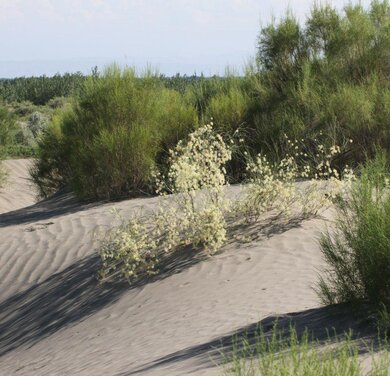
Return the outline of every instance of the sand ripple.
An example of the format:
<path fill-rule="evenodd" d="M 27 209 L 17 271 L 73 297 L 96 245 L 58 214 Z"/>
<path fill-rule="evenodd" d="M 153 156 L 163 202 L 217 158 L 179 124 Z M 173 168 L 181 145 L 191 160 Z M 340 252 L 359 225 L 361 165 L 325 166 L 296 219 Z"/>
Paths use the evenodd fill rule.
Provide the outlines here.
<path fill-rule="evenodd" d="M 251 327 L 261 320 L 279 315 L 318 307 L 319 303 L 312 287 L 316 280 L 317 268 L 323 264 L 316 240 L 317 231 L 323 221 L 317 220 L 308 221 L 273 236 L 248 244 L 233 243 L 226 246 L 222 254 L 200 261 L 185 255 L 179 270 L 174 268 L 152 281 L 131 288 L 125 284 L 98 285 L 94 277 L 97 259 L 91 234 L 97 226 L 109 226 L 114 219 L 108 213 L 113 204 L 80 205 L 69 195 L 63 194 L 32 206 L 34 194 L 23 183 L 18 192 L 2 192 L 0 198 L 0 279 L 0 373 L 6 375 L 181 375 L 190 373 L 196 375 L 218 374 L 209 357 L 210 351 L 223 339 L 229 338 L 235 331 Z M 156 198 L 123 201 L 115 204 L 126 216 L 142 204 L 153 208 Z M 17 181 L 26 183 L 26 162 L 11 161 L 7 163 L 14 169 Z"/>

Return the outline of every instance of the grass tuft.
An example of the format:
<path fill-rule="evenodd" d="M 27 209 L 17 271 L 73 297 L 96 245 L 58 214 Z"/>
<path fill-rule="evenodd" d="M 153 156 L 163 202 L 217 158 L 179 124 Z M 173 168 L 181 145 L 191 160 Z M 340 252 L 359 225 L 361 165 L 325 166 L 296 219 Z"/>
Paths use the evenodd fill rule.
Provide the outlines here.
<path fill-rule="evenodd" d="M 286 331 L 281 330 L 276 322 L 270 335 L 266 335 L 260 327 L 253 335 L 233 339 L 232 351 L 228 353 L 222 351 L 221 353 L 224 363 L 222 370 L 222 375 L 251 376 L 259 375 L 264 376 L 289 376 L 293 375 L 300 376 L 361 376 L 365 375 L 376 376 L 387 376 L 390 371 L 390 362 L 387 342 L 383 341 L 375 353 L 370 346 L 353 339 L 352 331 L 340 336 L 329 336 L 328 340 L 320 342 L 312 338 L 306 329 L 300 336 L 296 329 L 292 326 Z M 368 373 L 363 369 L 359 355 L 362 352 L 368 354 L 371 365 Z"/>

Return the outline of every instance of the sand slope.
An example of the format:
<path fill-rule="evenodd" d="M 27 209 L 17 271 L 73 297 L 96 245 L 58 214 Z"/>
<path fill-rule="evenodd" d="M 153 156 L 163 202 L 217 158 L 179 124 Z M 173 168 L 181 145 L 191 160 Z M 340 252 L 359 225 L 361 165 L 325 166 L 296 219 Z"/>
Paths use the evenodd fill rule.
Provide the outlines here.
<path fill-rule="evenodd" d="M 221 254 L 202 260 L 185 256 L 177 259 L 164 273 L 153 280 L 131 287 L 126 284 L 112 284 L 98 285 L 94 278 L 97 261 L 91 234 L 95 226 L 109 226 L 114 219 L 108 213 L 113 204 L 80 205 L 68 195 L 58 195 L 52 199 L 0 215 L 0 375 L 219 375 L 220 371 L 211 359 L 218 361 L 218 354 L 213 349 L 223 343 L 228 348 L 232 333 L 253 328 L 261 319 L 266 326 L 277 316 L 298 311 L 294 318 L 299 322 L 323 328 L 330 313 L 319 306 L 319 302 L 312 288 L 322 262 L 316 239 L 317 232 L 323 222 L 319 219 L 267 229 L 269 237 L 247 244 L 228 244 Z M 114 204 L 125 215 L 141 206 L 154 206 L 156 198 L 129 200 Z M 3 192 L 0 203 L 13 201 Z M 17 208 L 16 202 L 8 207 Z"/>
<path fill-rule="evenodd" d="M 4 188 L 0 189 L 0 214 L 3 213 L 8 212 L 34 204 L 36 200 L 36 193 L 29 176 L 28 171 L 31 165 L 31 161 L 24 159 L 19 159 L 15 160 L 7 160 L 3 162 L 8 175 L 7 183 Z"/>

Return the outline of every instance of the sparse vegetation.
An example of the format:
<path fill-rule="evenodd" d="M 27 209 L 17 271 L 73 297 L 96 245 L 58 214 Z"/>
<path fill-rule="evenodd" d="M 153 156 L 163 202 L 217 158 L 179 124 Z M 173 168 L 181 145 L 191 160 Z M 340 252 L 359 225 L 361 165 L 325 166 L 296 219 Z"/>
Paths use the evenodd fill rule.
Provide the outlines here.
<path fill-rule="evenodd" d="M 130 280 L 136 279 L 140 275 L 147 273 L 152 274 L 157 272 L 156 265 L 158 260 L 182 247 L 191 246 L 195 248 L 205 248 L 211 253 L 216 252 L 223 244 L 226 238 L 226 213 L 229 209 L 229 200 L 225 197 L 223 189 L 226 182 L 225 177 L 226 173 L 225 164 L 231 157 L 229 146 L 225 144 L 221 136 L 213 132 L 211 125 L 206 125 L 191 133 L 187 142 L 180 141 L 176 147 L 170 152 L 168 174 L 164 176 L 157 171 L 154 176 L 157 181 L 157 191 L 160 195 L 156 210 L 148 216 L 141 212 L 138 216 L 123 222 L 121 226 L 109 231 L 101 243 L 100 254 L 102 262 L 99 274 L 101 278 L 108 276 L 119 267 L 122 276 Z M 165 193 L 175 194 L 168 198 Z"/>
<path fill-rule="evenodd" d="M 223 373 L 224 375 L 251 376 L 285 376 L 289 375 L 310 376 L 314 375 L 325 376 L 361 376 L 365 375 L 376 376 L 388 376 L 390 369 L 388 346 L 386 340 L 381 341 L 377 353 L 366 343 L 361 340 L 354 340 L 351 332 L 346 333 L 342 336 L 329 337 L 326 341 L 320 341 L 313 339 L 307 330 L 300 336 L 294 326 L 283 332 L 276 323 L 273 328 L 272 333 L 267 336 L 260 327 L 250 338 L 245 336 L 233 338 L 233 349 L 228 353 L 221 353 L 226 363 Z M 367 352 L 373 363 L 369 372 L 363 370 L 359 356 L 363 352 Z"/>
<path fill-rule="evenodd" d="M 368 306 L 382 332 L 387 333 L 390 328 L 390 113 L 390 3 L 386 0 L 373 0 L 368 8 L 350 3 L 341 12 L 330 5 L 314 5 L 305 22 L 301 23 L 290 12 L 260 30 L 257 40 L 256 58 L 246 69 L 243 77 L 228 72 L 224 77 L 185 76 L 165 77 L 149 70 L 140 75 L 134 69 L 109 66 L 101 74 L 95 69 L 91 75 L 70 74 L 0 80 L 0 159 L 7 157 L 36 157 L 31 175 L 43 198 L 67 186 L 81 200 L 115 200 L 143 194 L 157 195 L 155 209 L 133 213 L 98 238 L 100 265 L 98 276 L 100 280 L 118 277 L 133 283 L 143 277 L 157 274 L 162 263 L 183 250 L 199 251 L 208 256 L 220 251 L 228 241 L 253 241 L 235 229 L 259 228 L 264 217 L 287 222 L 295 218 L 299 223 L 334 204 L 337 214 L 336 222 L 319 240 L 327 268 L 320 277 L 317 289 L 324 305 L 344 303 Z M 236 338 L 231 352 L 224 353 L 226 375 L 321 375 L 363 376 L 360 354 L 367 351 L 372 357 L 371 376 L 389 375 L 390 370 L 389 348 L 386 340 L 378 339 L 376 352 L 365 343 L 355 340 L 351 333 L 319 342 L 307 331 L 300 335 L 292 326 L 287 333 L 275 326 L 269 336 L 260 329 L 250 337 Z M 233 183 L 244 183 L 236 197 L 231 198 L 226 187 Z M 0 163 L 0 188 L 5 184 L 6 174 Z"/>
<path fill-rule="evenodd" d="M 320 281 L 320 293 L 325 304 L 348 302 L 362 303 L 369 302 L 378 308 L 390 309 L 390 218 L 389 173 L 385 153 L 378 153 L 374 160 L 370 161 L 362 168 L 360 177 L 354 185 L 350 195 L 339 199 L 336 205 L 338 216 L 335 227 L 321 237 L 320 242 L 323 254 L 329 266 L 326 274 Z"/>
<path fill-rule="evenodd" d="M 341 174 L 331 166 L 332 159 L 340 153 L 340 148 L 334 146 L 329 153 L 320 144 L 318 152 L 323 159 L 312 168 L 310 164 L 299 166 L 298 161 L 303 157 L 296 143 L 289 142 L 294 153 L 285 157 L 277 164 L 271 164 L 260 154 L 255 161 L 249 162 L 247 168 L 250 179 L 250 183 L 233 203 L 226 195 L 225 187 L 227 183 L 226 166 L 232 156 L 231 148 L 234 143 L 224 141 L 221 135 L 215 132 L 210 124 L 198 129 L 190 134 L 187 141 L 179 141 L 178 145 L 169 154 L 167 175 L 155 172 L 157 191 L 160 196 L 155 212 L 146 214 L 141 211 L 138 216 L 123 221 L 120 226 L 109 231 L 104 237 L 100 246 L 101 263 L 100 277 L 105 278 L 119 267 L 123 276 L 131 280 L 145 273 L 153 274 L 157 272 L 158 260 L 181 248 L 189 246 L 195 249 L 203 249 L 211 253 L 218 251 L 232 235 L 229 226 L 241 222 L 245 224 L 257 222 L 263 214 L 274 209 L 282 219 L 314 215 L 322 208 L 330 204 L 332 199 L 344 194 L 353 179 L 353 173 L 348 169 Z M 304 188 L 297 186 L 296 178 L 310 178 Z M 318 183 L 324 177 L 328 179 L 327 186 L 320 187 Z"/>
<path fill-rule="evenodd" d="M 0 188 L 1 188 L 5 185 L 7 178 L 7 172 L 5 170 L 1 160 L 0 161 Z"/>

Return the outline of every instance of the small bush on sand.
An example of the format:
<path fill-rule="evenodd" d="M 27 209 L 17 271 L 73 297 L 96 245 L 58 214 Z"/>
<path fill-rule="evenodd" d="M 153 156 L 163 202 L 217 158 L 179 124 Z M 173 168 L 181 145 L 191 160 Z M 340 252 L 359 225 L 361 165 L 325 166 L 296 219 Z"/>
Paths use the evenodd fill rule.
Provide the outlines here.
<path fill-rule="evenodd" d="M 240 338 L 234 336 L 232 349 L 230 353 L 221 352 L 225 364 L 222 368 L 222 375 L 253 376 L 286 376 L 295 375 L 310 376 L 314 375 L 323 376 L 361 376 L 365 375 L 376 376 L 388 376 L 390 369 L 390 359 L 388 353 L 388 345 L 386 341 L 381 342 L 376 355 L 368 344 L 353 340 L 352 332 L 346 333 L 342 336 L 335 336 L 321 342 L 313 340 L 307 330 L 303 334 L 299 335 L 294 327 L 282 331 L 276 322 L 270 335 L 266 335 L 260 327 L 250 338 L 244 336 Z M 364 372 L 359 354 L 362 350 L 370 354 L 371 366 L 369 373 Z"/>
<path fill-rule="evenodd" d="M 318 142 L 315 148 L 315 154 L 311 155 L 306 152 L 305 140 L 290 141 L 286 136 L 286 155 L 278 162 L 271 162 L 266 155 L 259 154 L 253 159 L 248 156 L 247 170 L 248 182 L 244 197 L 238 202 L 237 211 L 243 213 L 247 222 L 256 222 L 263 213 L 273 211 L 277 214 L 288 218 L 290 214 L 305 217 L 317 214 L 320 210 L 329 206 L 335 198 L 347 192 L 354 177 L 352 170 L 347 167 L 340 171 L 333 166 L 333 161 L 341 152 L 341 147 L 333 146 L 328 149 Z"/>
<path fill-rule="evenodd" d="M 67 161 L 69 156 L 69 144 L 66 143 L 62 128 L 63 124 L 67 122 L 67 119 L 72 117 L 72 111 L 61 111 L 54 114 L 49 124 L 43 132 L 41 137 L 38 141 L 39 146 L 38 150 L 38 154 L 30 171 L 31 176 L 38 189 L 40 197 L 47 197 L 54 193 L 59 189 L 64 187 L 70 179 L 69 164 Z"/>
<path fill-rule="evenodd" d="M 229 203 L 224 194 L 223 188 L 226 183 L 225 174 L 225 164 L 231 157 L 231 151 L 219 135 L 214 133 L 210 124 L 200 128 L 191 134 L 186 142 L 180 141 L 175 149 L 170 152 L 168 174 L 164 176 L 158 172 L 154 172 L 157 183 L 157 191 L 160 195 L 158 204 L 158 208 L 155 212 L 145 216 L 134 217 L 129 221 L 124 222 L 121 226 L 110 231 L 104 239 L 100 247 L 101 265 L 99 274 L 102 279 L 119 268 L 122 276 L 128 279 L 132 279 L 143 273 L 152 274 L 156 271 L 155 266 L 159 258 L 163 255 L 188 245 L 205 248 L 212 253 L 219 249 L 225 241 L 226 233 L 225 213 L 228 209 Z M 168 197 L 165 193 L 175 193 Z"/>
<path fill-rule="evenodd" d="M 238 197 L 238 204 L 233 205 L 226 193 L 226 165 L 232 158 L 232 144 L 224 142 L 223 138 L 208 124 L 191 133 L 186 141 L 180 141 L 169 154 L 167 173 L 154 171 L 159 197 L 157 208 L 154 212 L 133 217 L 128 221 L 122 221 L 122 225 L 108 232 L 101 245 L 100 252 L 102 262 L 99 274 L 103 278 L 119 268 L 122 275 L 128 279 L 136 278 L 141 273 L 154 273 L 158 259 L 183 247 L 190 246 L 196 249 L 203 249 L 212 254 L 219 250 L 228 238 L 230 224 L 236 225 L 243 215 L 252 222 L 257 220 L 261 214 L 277 208 L 283 217 L 288 217 L 293 203 L 306 214 L 308 210 L 313 214 L 333 197 L 341 193 L 345 186 L 338 173 L 332 170 L 329 160 L 340 151 L 335 146 L 330 155 L 315 168 L 313 180 L 309 181 L 308 188 L 296 188 L 296 178 L 309 177 L 310 167 L 305 165 L 303 169 L 298 168 L 297 155 L 285 157 L 280 164 L 273 166 L 266 161 L 265 157 L 258 156 L 257 160 L 247 166 L 253 178 L 249 187 L 244 187 L 244 194 Z M 329 178 L 329 185 L 334 181 L 338 183 L 324 188 L 317 193 L 319 176 Z M 295 143 L 291 146 L 298 155 Z M 327 197 L 327 189 L 333 189 Z"/>
<path fill-rule="evenodd" d="M 211 125 L 206 125 L 191 133 L 187 142 L 180 141 L 175 149 L 170 154 L 168 176 L 157 175 L 157 192 L 163 194 L 167 192 L 175 194 L 175 206 L 168 200 L 161 199 L 160 218 L 171 218 L 175 220 L 163 220 L 159 227 L 161 232 L 170 240 L 166 245 L 168 249 L 181 245 L 192 244 L 196 246 L 200 245 L 212 252 L 218 250 L 225 241 L 226 235 L 225 213 L 229 208 L 229 203 L 223 191 L 224 187 L 227 183 L 225 165 L 231 158 L 231 151 L 220 135 L 214 132 Z"/>
<path fill-rule="evenodd" d="M 379 153 L 374 160 L 370 161 L 362 168 L 361 176 L 354 185 L 350 195 L 344 198 L 340 198 L 337 203 L 338 216 L 334 231 L 329 231 L 322 235 L 320 243 L 325 260 L 329 266 L 324 277 L 320 279 L 319 291 L 324 303 L 355 302 L 369 302 L 379 306 L 390 307 L 390 214 L 389 175 L 385 153 Z"/>

